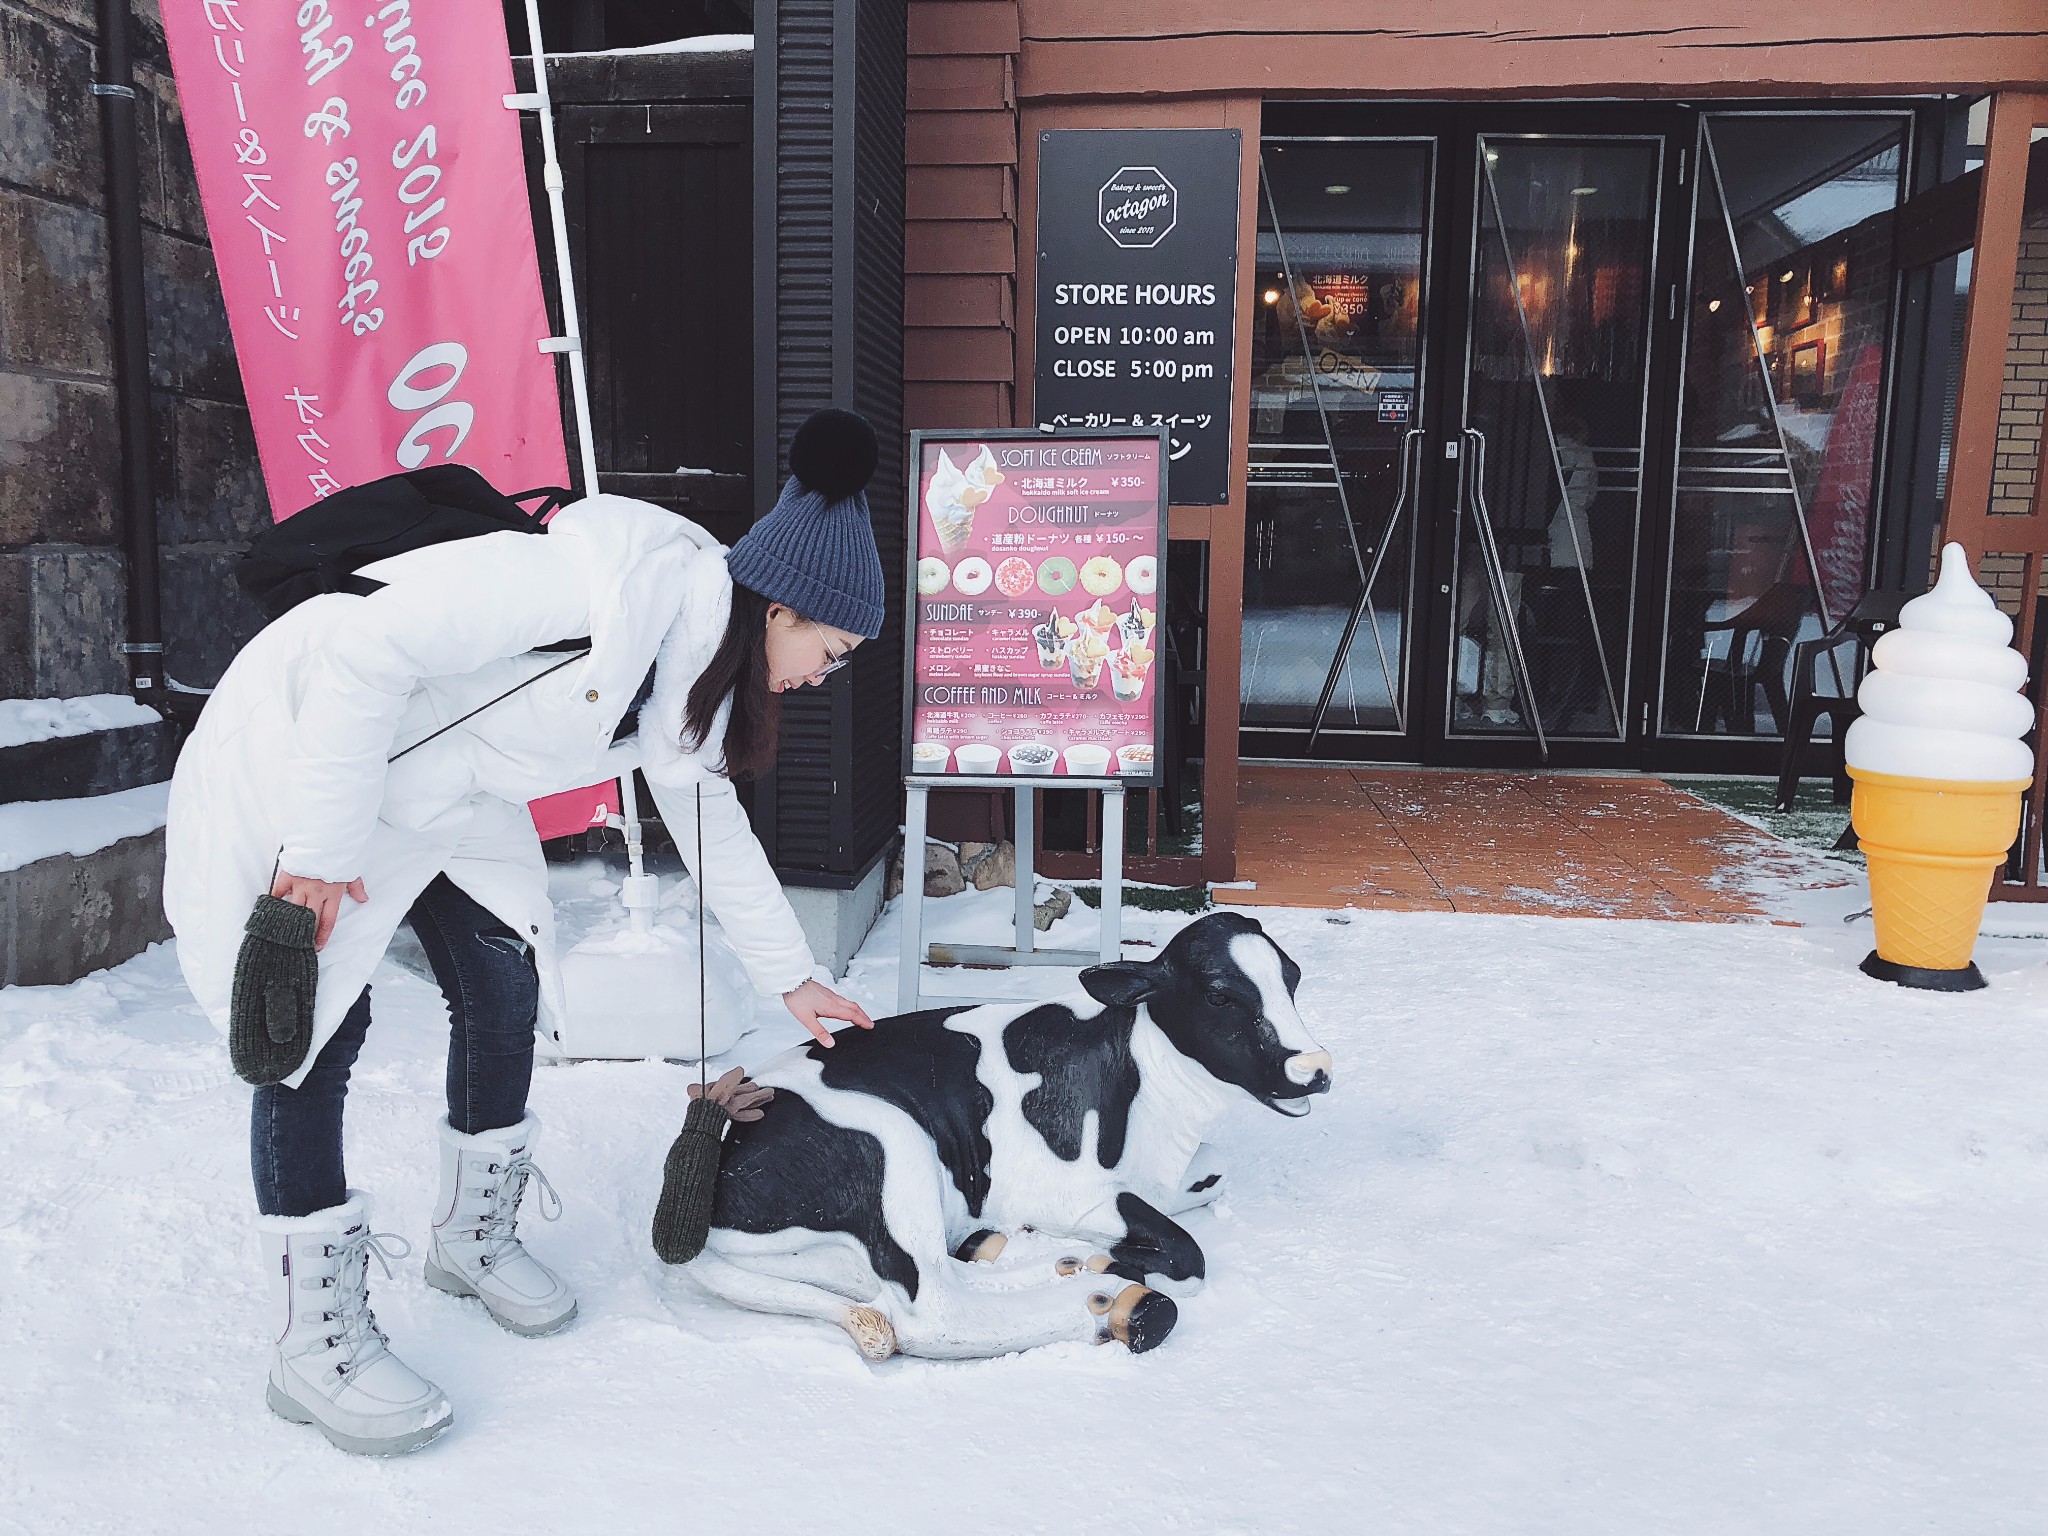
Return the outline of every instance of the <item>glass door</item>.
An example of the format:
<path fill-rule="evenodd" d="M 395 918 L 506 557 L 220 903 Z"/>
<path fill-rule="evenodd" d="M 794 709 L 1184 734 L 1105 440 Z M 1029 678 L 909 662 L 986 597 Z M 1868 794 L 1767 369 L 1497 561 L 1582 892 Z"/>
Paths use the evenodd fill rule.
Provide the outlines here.
<path fill-rule="evenodd" d="M 1639 560 L 1643 528 L 1663 140 L 1662 136 L 1479 134 L 1475 134 L 1468 295 L 1457 385 L 1459 405 L 1442 450 L 1455 483 L 1447 630 L 1441 726 L 1445 742 L 1500 745 L 1510 759 L 1547 761 L 1560 742 L 1624 744 L 1629 741 Z"/>
<path fill-rule="evenodd" d="M 1659 734 L 1698 753 L 1709 741 L 1768 741 L 1784 731 L 1795 646 L 1841 623 L 1864 593 L 1875 521 L 1894 308 L 1896 211 L 1905 187 L 1909 118 L 1902 112 L 1705 112 L 1698 123 L 1692 191 L 1691 284 L 1677 448 L 1671 492 Z M 1856 679 L 1836 674 L 1827 691 L 1853 687 Z"/>
<path fill-rule="evenodd" d="M 1262 141 L 1244 581 L 1241 740 L 1246 756 L 1378 757 L 1399 753 L 1414 716 L 1408 681 L 1417 632 L 1412 617 L 1422 439 L 1428 251 L 1436 166 L 1435 140 L 1427 137 L 1269 137 Z"/>

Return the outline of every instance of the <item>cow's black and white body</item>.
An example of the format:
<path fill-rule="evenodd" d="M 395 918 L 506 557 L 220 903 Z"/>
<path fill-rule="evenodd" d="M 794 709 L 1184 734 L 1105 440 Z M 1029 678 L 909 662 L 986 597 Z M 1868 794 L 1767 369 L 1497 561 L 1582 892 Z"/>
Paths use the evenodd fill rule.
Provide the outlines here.
<path fill-rule="evenodd" d="M 901 1016 L 775 1057 L 755 1077 L 777 1093 L 761 1121 L 734 1126 L 725 1149 L 708 1248 L 688 1269 L 710 1292 L 738 1305 L 838 1322 L 870 1353 L 972 1358 L 1113 1331 L 1136 1349 L 1151 1346 L 1172 1326 L 1173 1305 L 1142 1282 L 1189 1283 L 1204 1275 L 1203 1253 L 1173 1217 L 1217 1194 L 1203 1135 L 1233 1099 L 1246 1094 L 1284 1114 L 1306 1114 L 1308 1096 L 1328 1090 L 1330 1058 L 1310 1036 L 1293 1002 L 1300 969 L 1247 916 L 1216 912 L 1183 929 L 1154 960 L 1098 966 L 1082 974 L 1083 991 L 1049 1004 L 998 1004 Z M 995 1236 L 1031 1228 L 1100 1249 L 1077 1275 L 993 1273 L 970 1260 L 999 1251 Z"/>

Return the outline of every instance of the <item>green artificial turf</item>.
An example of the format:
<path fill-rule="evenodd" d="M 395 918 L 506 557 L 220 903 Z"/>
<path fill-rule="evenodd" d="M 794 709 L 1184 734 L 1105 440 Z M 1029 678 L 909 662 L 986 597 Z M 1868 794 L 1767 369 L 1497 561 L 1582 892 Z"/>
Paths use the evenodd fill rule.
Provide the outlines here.
<path fill-rule="evenodd" d="M 1203 887 L 1171 888 L 1125 885 L 1123 892 L 1123 905 L 1128 909 L 1197 913 L 1207 910 L 1212 904 L 1208 890 Z M 1090 884 L 1070 887 L 1077 899 L 1091 908 L 1099 908 L 1101 903 L 1101 886 Z"/>
<path fill-rule="evenodd" d="M 1666 782 L 1725 810 L 1787 842 L 1819 852 L 1825 856 L 1860 866 L 1864 862 L 1860 852 L 1839 850 L 1834 846 L 1849 822 L 1849 807 L 1834 804 L 1828 783 L 1818 780 L 1803 782 L 1791 813 L 1781 813 L 1775 807 L 1776 783 L 1773 779 L 1742 777 L 1670 778 Z"/>

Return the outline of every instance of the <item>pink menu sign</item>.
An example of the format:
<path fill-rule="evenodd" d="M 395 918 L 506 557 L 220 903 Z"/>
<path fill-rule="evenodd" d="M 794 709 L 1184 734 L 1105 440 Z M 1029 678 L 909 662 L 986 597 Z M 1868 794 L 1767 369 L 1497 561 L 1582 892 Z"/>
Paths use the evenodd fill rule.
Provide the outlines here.
<path fill-rule="evenodd" d="M 914 489 L 906 772 L 917 777 L 1030 775 L 1149 785 L 1158 783 L 1159 692 L 1167 670 L 1160 661 L 1166 511 L 1164 434 L 949 432 L 913 433 Z"/>

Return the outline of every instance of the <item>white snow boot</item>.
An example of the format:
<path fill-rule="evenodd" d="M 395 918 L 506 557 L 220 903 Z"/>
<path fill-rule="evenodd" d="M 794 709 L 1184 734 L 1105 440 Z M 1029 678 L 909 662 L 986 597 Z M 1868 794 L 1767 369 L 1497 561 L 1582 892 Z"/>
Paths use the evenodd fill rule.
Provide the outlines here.
<path fill-rule="evenodd" d="M 455 1131 L 445 1118 L 440 1122 L 441 1188 L 425 1271 L 428 1284 L 451 1294 L 478 1298 L 495 1321 L 510 1332 L 531 1338 L 551 1334 L 568 1325 L 577 1314 L 577 1302 L 562 1279 L 530 1255 L 516 1235 L 518 1207 L 530 1179 L 541 1187 L 543 1219 L 557 1220 L 561 1207 L 554 1189 L 529 1155 L 540 1126 L 531 1114 L 516 1126 L 469 1135 Z"/>
<path fill-rule="evenodd" d="M 352 1454 L 385 1456 L 414 1451 L 436 1437 L 453 1422 L 446 1395 L 391 1354 L 367 1302 L 367 1266 L 374 1253 L 389 1276 L 389 1260 L 411 1252 L 402 1238 L 370 1232 L 367 1195 L 352 1190 L 346 1203 L 302 1218 L 259 1216 L 272 1292 L 283 1329 L 273 1349 L 267 1391 L 268 1407 L 291 1423 L 316 1425 L 333 1445 Z"/>

